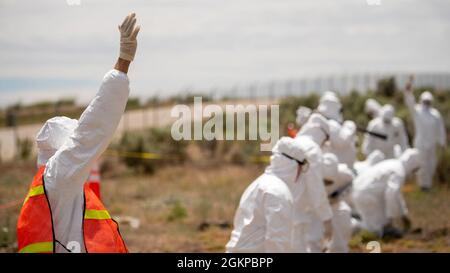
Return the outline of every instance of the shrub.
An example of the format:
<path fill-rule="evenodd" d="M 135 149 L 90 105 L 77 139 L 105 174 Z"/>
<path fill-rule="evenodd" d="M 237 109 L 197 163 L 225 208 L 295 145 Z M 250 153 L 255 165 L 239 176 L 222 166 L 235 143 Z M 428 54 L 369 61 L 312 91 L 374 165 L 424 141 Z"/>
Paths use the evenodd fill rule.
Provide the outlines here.
<path fill-rule="evenodd" d="M 187 217 L 187 210 L 179 200 L 175 200 L 171 205 L 171 206 L 167 219 L 169 221 L 181 220 Z"/>
<path fill-rule="evenodd" d="M 384 96 L 388 97 L 392 97 L 395 94 L 396 90 L 396 84 L 395 79 L 394 77 L 390 77 L 388 78 L 382 79 L 378 81 L 377 86 L 377 93 Z"/>
<path fill-rule="evenodd" d="M 31 157 L 32 151 L 33 143 L 30 139 L 26 138 L 24 139 L 20 139 L 18 145 L 19 152 L 18 154 L 20 159 L 23 160 L 27 160 Z"/>
<path fill-rule="evenodd" d="M 153 128 L 142 132 L 129 132 L 125 133 L 119 143 L 118 150 L 121 153 L 123 162 L 128 166 L 145 173 L 153 173 L 156 167 L 168 164 L 178 164 L 184 162 L 187 157 L 186 151 L 187 141 L 175 141 L 171 136 L 170 130 L 167 128 Z M 159 154 L 160 158 L 154 159 L 144 157 L 149 153 Z"/>

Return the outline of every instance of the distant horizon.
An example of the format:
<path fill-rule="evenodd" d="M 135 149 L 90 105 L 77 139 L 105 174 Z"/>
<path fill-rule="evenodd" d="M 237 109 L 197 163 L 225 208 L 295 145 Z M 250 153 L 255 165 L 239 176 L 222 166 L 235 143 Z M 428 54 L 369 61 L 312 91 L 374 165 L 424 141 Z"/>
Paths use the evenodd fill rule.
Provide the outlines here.
<path fill-rule="evenodd" d="M 440 0 L 423 1 L 417 0 L 381 1 L 381 6 L 370 6 L 366 0 L 347 0 L 287 1 L 263 0 L 231 1 L 197 0 L 186 1 L 172 0 L 133 1 L 109 0 L 81 0 L 81 6 L 69 6 L 65 0 L 58 1 L 44 0 L 37 2 L 6 0 L 0 2 L 0 20 L 3 35 L 0 39 L 0 108 L 22 101 L 24 104 L 39 101 L 75 98 L 79 104 L 85 104 L 93 97 L 105 72 L 112 67 L 118 52 L 118 34 L 116 26 L 128 12 L 135 11 L 142 27 L 136 59 L 130 70 L 131 97 L 149 98 L 162 92 L 171 96 L 190 90 L 229 90 L 235 86 L 246 86 L 293 79 L 374 73 L 450 73 L 450 13 L 450 1 Z"/>
<path fill-rule="evenodd" d="M 263 82 L 263 81 L 245 85 L 235 85 L 231 88 L 221 89 L 197 90 L 181 90 L 172 93 L 166 96 L 160 96 L 156 95 L 148 97 L 130 96 L 130 99 L 139 99 L 141 103 L 145 103 L 151 99 L 157 98 L 163 101 L 178 96 L 182 97 L 186 95 L 201 95 L 208 96 L 214 99 L 233 98 L 239 99 L 264 98 L 290 96 L 302 96 L 311 94 L 313 92 L 322 93 L 325 91 L 332 91 L 336 92 L 340 95 L 345 95 L 352 91 L 356 91 L 362 93 L 369 91 L 375 91 L 378 80 L 394 76 L 398 89 L 402 89 L 409 77 L 411 73 L 404 72 L 402 73 L 353 74 L 341 75 L 327 75 L 320 77 L 312 77 L 300 79 L 289 79 Z M 450 90 L 450 73 L 433 73 L 416 73 L 414 83 L 415 88 L 431 88 L 439 90 Z M 27 102 L 21 101 L 5 105 L 0 105 L 0 110 L 4 110 L 9 107 L 19 104 L 25 107 L 41 103 L 51 102 L 55 103 L 59 101 L 69 100 L 73 100 L 76 106 L 86 106 L 90 101 L 78 101 L 75 96 L 68 96 L 54 99 L 44 99 Z M 92 93 L 92 98 L 96 93 Z M 0 85 L 0 92 L 2 91 Z"/>

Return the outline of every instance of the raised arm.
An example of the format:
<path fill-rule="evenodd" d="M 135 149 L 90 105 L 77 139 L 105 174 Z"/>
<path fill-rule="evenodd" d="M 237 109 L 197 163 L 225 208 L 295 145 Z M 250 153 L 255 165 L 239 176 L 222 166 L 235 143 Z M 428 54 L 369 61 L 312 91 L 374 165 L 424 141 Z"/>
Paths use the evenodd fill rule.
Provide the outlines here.
<path fill-rule="evenodd" d="M 447 144 L 447 136 L 444 122 L 442 118 L 442 117 L 436 109 L 436 115 L 438 122 L 438 130 L 439 130 L 438 134 L 439 140 L 439 144 L 441 147 L 445 147 Z"/>
<path fill-rule="evenodd" d="M 55 154 L 48 162 L 45 176 L 51 182 L 48 188 L 57 189 L 77 187 L 82 187 L 87 177 L 93 163 L 105 150 L 109 144 L 124 112 L 129 93 L 129 82 L 127 74 L 130 63 L 133 59 L 136 49 L 137 44 L 136 39 L 139 27 L 135 27 L 136 20 L 134 14 L 129 14 L 119 28 L 121 35 L 121 47 L 120 56 L 116 63 L 115 68 L 107 73 L 104 77 L 101 85 L 96 95 L 82 114 L 79 120 L 78 124 L 73 133 L 67 141 Z"/>
<path fill-rule="evenodd" d="M 413 76 L 410 76 L 410 77 L 407 83 L 406 84 L 404 92 L 404 101 L 410 112 L 410 113 L 414 119 L 415 111 L 415 107 L 416 103 L 414 95 L 412 90 L 413 84 Z"/>

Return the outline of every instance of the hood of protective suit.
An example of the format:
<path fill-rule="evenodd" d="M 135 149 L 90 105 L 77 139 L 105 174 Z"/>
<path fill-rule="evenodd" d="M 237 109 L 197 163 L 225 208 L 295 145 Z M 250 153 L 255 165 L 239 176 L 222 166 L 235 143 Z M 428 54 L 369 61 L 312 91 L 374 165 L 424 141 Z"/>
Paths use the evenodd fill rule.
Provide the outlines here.
<path fill-rule="evenodd" d="M 354 177 L 354 174 L 346 164 L 339 164 L 338 159 L 335 155 L 330 153 L 323 154 L 322 164 L 322 168 L 323 178 L 331 182 L 332 180 L 332 184 L 326 185 L 326 190 L 328 194 L 330 194 L 340 189 L 350 183 L 351 183 Z"/>
<path fill-rule="evenodd" d="M 354 122 L 350 120 L 346 120 L 342 125 L 344 127 L 348 129 L 352 134 L 356 133 L 356 129 L 357 129 L 355 122 Z"/>
<path fill-rule="evenodd" d="M 328 139 L 330 134 L 330 128 L 328 122 L 329 121 L 322 116 L 322 115 L 315 113 L 313 113 L 309 118 L 307 122 L 301 128 L 298 135 L 296 136 L 306 136 L 310 137 L 313 141 L 319 145 L 323 145 L 324 141 Z"/>
<path fill-rule="evenodd" d="M 274 175 L 283 180 L 288 186 L 292 190 L 293 183 L 295 183 L 297 176 L 298 167 L 299 165 L 296 161 L 289 158 L 282 154 L 285 154 L 301 162 L 305 161 L 306 157 L 302 147 L 298 142 L 293 139 L 289 137 L 282 137 L 276 144 L 272 150 L 272 153 L 270 165 L 266 169 L 266 173 Z"/>
<path fill-rule="evenodd" d="M 380 151 L 378 150 L 376 150 L 369 154 L 365 161 L 366 162 L 371 166 L 374 165 L 379 162 L 383 161 L 385 159 L 385 155 Z"/>
<path fill-rule="evenodd" d="M 77 120 L 62 116 L 56 117 L 47 120 L 43 126 L 39 131 L 36 136 L 37 151 L 38 155 L 37 164 L 38 166 L 45 165 L 49 158 L 53 156 L 56 152 L 67 140 L 76 128 L 78 124 Z"/>
<path fill-rule="evenodd" d="M 312 110 L 306 107 L 302 106 L 300 106 L 296 111 L 296 122 L 299 126 L 303 126 L 306 123 L 312 112 Z"/>
<path fill-rule="evenodd" d="M 341 111 L 342 109 L 342 105 L 339 99 L 336 95 L 330 93 L 326 93 L 325 95 L 321 97 L 317 110 L 326 117 L 326 118 L 335 120 L 341 123 L 343 119 Z"/>
<path fill-rule="evenodd" d="M 406 149 L 400 157 L 399 159 L 402 163 L 405 169 L 405 171 L 406 175 L 410 175 L 411 173 L 419 168 L 421 164 L 419 150 L 418 150 L 414 148 L 408 148 L 410 149 Z"/>
<path fill-rule="evenodd" d="M 354 168 L 358 174 L 359 175 L 365 171 L 369 169 L 369 167 L 373 166 L 378 163 L 384 160 L 385 159 L 385 155 L 379 150 L 374 150 L 374 151 L 370 153 L 364 161 L 359 161 L 354 163 Z"/>
<path fill-rule="evenodd" d="M 422 93 L 420 97 L 420 101 L 422 104 L 425 100 L 426 101 L 432 102 L 433 100 L 433 95 L 430 93 L 432 92 L 426 91 Z"/>
<path fill-rule="evenodd" d="M 339 99 L 336 93 L 332 91 L 325 91 L 321 96 L 319 100 L 319 103 L 329 99 L 331 97 L 333 97 L 339 101 Z"/>
<path fill-rule="evenodd" d="M 391 123 L 393 118 L 394 118 L 395 112 L 393 105 L 387 104 L 381 108 L 381 117 L 383 121 L 383 122 L 387 123 Z"/>
<path fill-rule="evenodd" d="M 381 108 L 381 105 L 374 99 L 370 98 L 368 99 L 367 99 L 365 103 L 365 107 L 364 111 L 368 114 L 373 114 L 371 115 L 377 116 L 378 115 Z"/>

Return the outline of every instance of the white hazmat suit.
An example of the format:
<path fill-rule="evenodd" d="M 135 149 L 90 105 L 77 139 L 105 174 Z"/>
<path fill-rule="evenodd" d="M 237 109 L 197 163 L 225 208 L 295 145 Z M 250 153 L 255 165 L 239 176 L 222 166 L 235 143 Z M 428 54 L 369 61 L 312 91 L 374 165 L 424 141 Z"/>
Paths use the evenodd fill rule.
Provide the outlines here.
<path fill-rule="evenodd" d="M 307 228 L 308 232 L 306 237 L 308 248 L 308 252 L 322 252 L 326 247 L 328 252 L 337 253 L 345 253 L 349 251 L 348 244 L 352 233 L 351 212 L 351 208 L 342 198 L 349 192 L 353 177 L 353 174 L 346 164 L 339 164 L 337 157 L 332 153 L 325 153 L 322 159 L 322 172 L 327 193 L 332 209 L 333 216 L 331 220 L 332 234 L 332 238 L 324 238 L 324 233 L 325 229 L 321 220 L 314 216 Z M 332 239 L 325 244 L 324 239 Z"/>
<path fill-rule="evenodd" d="M 354 170 L 355 170 L 357 175 L 359 175 L 366 171 L 366 170 L 370 169 L 370 167 L 384 160 L 385 158 L 384 154 L 380 151 L 378 150 L 374 150 L 376 151 L 371 152 L 364 161 L 359 161 L 355 162 L 354 166 Z"/>
<path fill-rule="evenodd" d="M 132 61 L 136 52 L 139 28 L 136 24 L 135 13 L 130 13 L 119 27 L 120 37 L 120 56 L 115 69 L 108 72 L 104 77 L 99 90 L 78 121 L 64 117 L 56 117 L 47 121 L 38 133 L 36 139 L 38 151 L 37 163 L 39 167 L 45 165 L 45 171 L 43 177 L 52 215 L 54 236 L 56 241 L 55 252 L 85 252 L 83 233 L 84 189 L 84 184 L 94 163 L 107 148 L 119 123 L 127 102 L 129 93 L 129 80 L 127 74 L 118 70 L 128 69 L 129 61 Z"/>
<path fill-rule="evenodd" d="M 409 147 L 405 128 L 402 120 L 394 116 L 395 112 L 393 107 L 390 105 L 384 105 L 382 108 L 379 116 L 369 122 L 367 129 L 369 131 L 375 132 L 388 135 L 386 140 L 367 134 L 365 136 L 362 147 L 364 154 L 368 155 L 376 150 L 380 150 L 384 154 L 386 158 L 394 158 L 399 156 L 403 151 Z M 399 147 L 400 148 L 396 151 L 395 147 Z"/>
<path fill-rule="evenodd" d="M 346 121 L 342 123 L 343 118 L 342 115 L 342 105 L 339 99 L 335 93 L 331 91 L 327 91 L 320 99 L 320 102 L 317 111 L 327 118 L 329 126 L 330 135 L 328 140 L 323 147 L 323 153 L 334 153 L 338 158 L 339 162 L 347 164 L 351 169 L 356 159 L 357 150 L 356 145 L 356 125 L 351 121 Z"/>
<path fill-rule="evenodd" d="M 36 138 L 38 150 L 38 166 L 46 165 L 44 179 L 53 218 L 55 238 L 59 243 L 56 244 L 56 252 L 67 252 L 65 248 L 77 251 L 78 247 L 81 252 L 85 251 L 82 228 L 84 196 L 83 191 L 84 184 L 95 161 L 105 150 L 109 144 L 124 111 L 129 93 L 129 81 L 127 75 L 117 70 L 110 70 L 105 76 L 97 94 L 83 113 L 78 121 L 64 117 L 56 117 L 48 120 L 38 133 Z"/>
<path fill-rule="evenodd" d="M 370 98 L 366 100 L 364 110 L 367 115 L 369 115 L 369 117 L 373 119 L 374 118 L 378 117 L 380 115 L 381 107 L 381 106 L 377 100 Z"/>
<path fill-rule="evenodd" d="M 335 94 L 331 92 L 327 92 L 321 97 L 317 112 L 319 113 L 312 113 L 301 127 L 296 139 L 303 145 L 307 146 L 310 156 L 308 171 L 304 173 L 300 176 L 298 186 L 294 192 L 295 205 L 294 218 L 294 252 L 321 251 L 316 249 L 311 250 L 311 243 L 308 250 L 308 241 L 318 241 L 314 238 L 322 238 L 323 232 L 322 226 L 325 221 L 331 220 L 332 212 L 323 181 L 322 166 L 322 152 L 321 148 L 325 143 L 329 141 L 330 145 L 337 145 L 346 141 L 340 132 L 341 127 L 337 121 L 342 120 L 341 111 L 341 105 L 339 100 Z"/>
<path fill-rule="evenodd" d="M 433 99 L 432 93 L 425 91 L 421 96 L 420 104 L 416 104 L 414 96 L 411 92 L 405 92 L 404 95 L 405 102 L 413 119 L 415 128 L 414 147 L 420 151 L 422 158 L 422 165 L 417 176 L 417 182 L 420 187 L 424 189 L 431 189 L 433 177 L 437 163 L 436 146 L 445 147 L 446 145 L 446 133 L 444 124 L 440 113 L 434 108 L 430 106 Z"/>
<path fill-rule="evenodd" d="M 323 182 L 323 178 L 321 166 L 322 158 L 322 152 L 320 147 L 329 137 L 329 127 L 327 119 L 322 115 L 317 113 L 313 113 L 305 124 L 301 128 L 295 139 L 304 149 L 308 158 L 308 166 L 306 171 L 301 174 L 297 182 L 293 191 L 294 201 L 294 215 L 293 219 L 294 223 L 293 252 L 307 252 L 307 241 L 308 227 L 310 227 L 312 219 L 319 219 L 321 222 L 330 220 L 332 216 L 332 212 Z"/>
<path fill-rule="evenodd" d="M 274 147 L 270 165 L 263 174 L 252 183 L 248 187 L 243 194 L 236 212 L 234 222 L 234 227 L 229 241 L 226 246 L 227 252 L 237 253 L 240 252 L 292 252 L 292 216 L 294 203 L 293 202 L 292 191 L 299 172 L 299 163 L 296 161 L 304 162 L 308 160 L 303 148 L 294 139 L 286 137 L 282 137 Z"/>
<path fill-rule="evenodd" d="M 419 168 L 420 164 L 420 156 L 417 149 L 408 149 L 397 159 L 390 159 L 380 162 L 356 177 L 353 183 L 353 188 L 352 197 L 356 210 L 360 214 L 363 228 L 382 236 L 384 227 L 390 220 L 408 215 L 408 211 L 401 190 L 407 176 Z"/>

